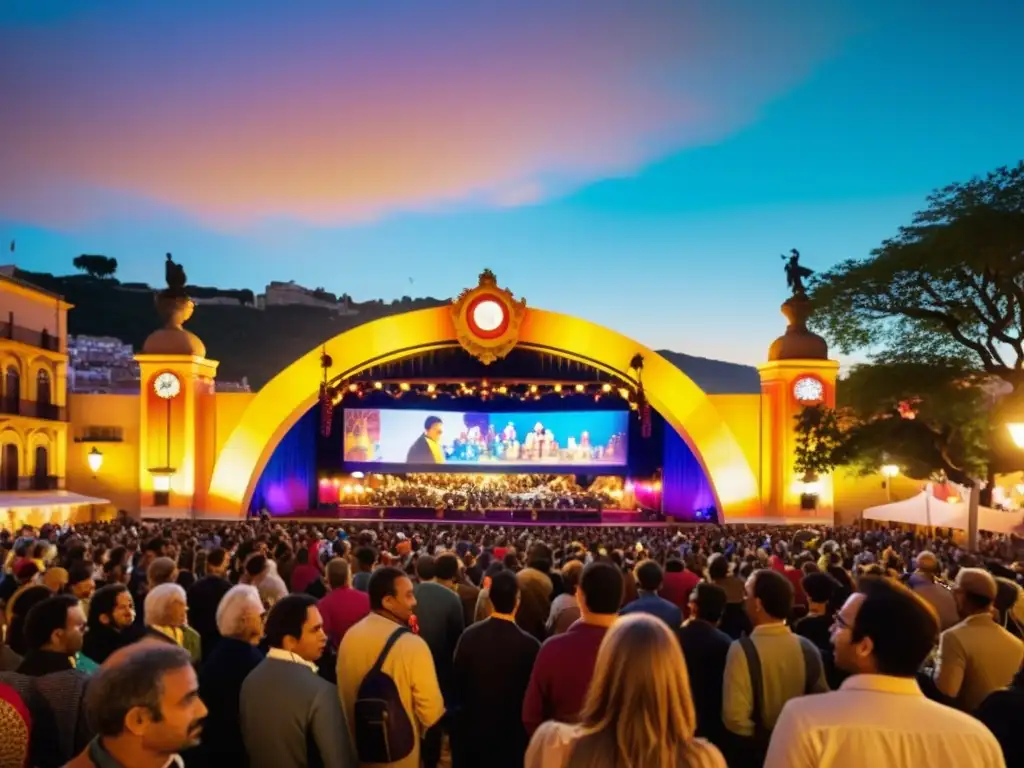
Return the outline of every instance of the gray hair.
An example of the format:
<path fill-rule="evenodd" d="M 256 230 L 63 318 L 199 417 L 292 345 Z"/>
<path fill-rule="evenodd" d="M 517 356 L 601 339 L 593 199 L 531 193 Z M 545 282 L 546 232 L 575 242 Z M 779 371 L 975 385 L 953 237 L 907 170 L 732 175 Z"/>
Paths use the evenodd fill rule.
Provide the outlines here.
<path fill-rule="evenodd" d="M 275 574 L 268 574 L 261 579 L 258 586 L 258 592 L 260 597 L 265 605 L 271 605 L 288 595 L 288 589 L 281 577 Z"/>
<path fill-rule="evenodd" d="M 249 612 L 254 612 L 258 615 L 262 614 L 264 609 L 259 592 L 256 587 L 249 585 L 235 585 L 222 598 L 216 610 L 216 623 L 218 631 L 223 637 L 238 637 L 244 625 L 245 615 Z"/>
<path fill-rule="evenodd" d="M 149 564 L 146 573 L 147 579 L 150 584 L 158 585 L 172 582 L 177 568 L 174 560 L 168 557 L 158 557 Z"/>
<path fill-rule="evenodd" d="M 104 665 L 92 676 L 86 689 L 85 705 L 90 728 L 100 736 L 114 737 L 123 733 L 125 717 L 134 707 L 145 707 L 158 722 L 162 717 L 160 702 L 163 691 L 163 678 L 165 674 L 191 665 L 190 654 L 180 647 L 166 644 L 140 644 L 124 652 L 124 656 Z"/>
<path fill-rule="evenodd" d="M 156 585 L 146 595 L 144 605 L 145 621 L 146 625 L 167 625 L 168 621 L 171 603 L 177 598 L 188 603 L 185 591 L 180 585 L 172 583 Z"/>

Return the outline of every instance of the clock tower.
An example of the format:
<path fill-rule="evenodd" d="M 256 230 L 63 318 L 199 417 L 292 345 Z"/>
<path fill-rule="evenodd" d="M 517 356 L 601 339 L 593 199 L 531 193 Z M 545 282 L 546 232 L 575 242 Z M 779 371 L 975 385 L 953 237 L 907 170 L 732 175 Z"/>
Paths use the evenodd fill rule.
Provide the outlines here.
<path fill-rule="evenodd" d="M 215 456 L 215 379 L 218 363 L 206 358 L 205 346 L 199 338 L 182 327 L 194 311 L 194 304 L 184 291 L 184 271 L 168 257 L 168 288 L 156 295 L 156 306 L 166 325 L 150 335 L 135 358 L 140 368 L 140 399 L 139 472 L 140 508 L 144 517 L 188 517 L 205 507 L 205 497 Z"/>
<path fill-rule="evenodd" d="M 813 309 L 801 286 L 780 308 L 789 323 L 784 335 L 771 344 L 767 362 L 758 367 L 761 381 L 761 443 L 760 496 L 765 516 L 791 519 L 806 518 L 820 521 L 833 515 L 833 478 L 798 476 L 795 469 L 796 421 L 804 407 L 818 405 L 835 407 L 835 389 L 840 363 L 829 359 L 826 341 L 810 331 L 806 323 Z"/>

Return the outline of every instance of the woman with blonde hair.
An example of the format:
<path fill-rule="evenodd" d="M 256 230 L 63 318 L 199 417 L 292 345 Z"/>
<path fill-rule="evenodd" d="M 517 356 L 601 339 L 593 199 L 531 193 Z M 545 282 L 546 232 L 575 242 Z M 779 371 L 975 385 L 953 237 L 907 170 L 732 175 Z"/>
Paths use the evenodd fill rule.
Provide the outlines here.
<path fill-rule="evenodd" d="M 525 760 L 526 768 L 727 768 L 719 749 L 702 739 L 695 738 L 696 716 L 685 662 L 677 639 L 663 621 L 646 614 L 633 614 L 621 618 L 612 625 L 601 644 L 579 724 L 571 725 L 550 721 L 539 727 L 531 740 Z"/>

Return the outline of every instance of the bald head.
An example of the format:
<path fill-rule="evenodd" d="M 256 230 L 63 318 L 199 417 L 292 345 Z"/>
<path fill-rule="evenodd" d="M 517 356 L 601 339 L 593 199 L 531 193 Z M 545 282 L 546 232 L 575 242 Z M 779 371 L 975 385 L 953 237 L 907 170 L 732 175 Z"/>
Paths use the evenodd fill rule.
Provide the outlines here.
<path fill-rule="evenodd" d="M 336 557 L 329 561 L 326 568 L 327 581 L 331 590 L 342 588 L 349 585 L 350 572 L 348 562 L 344 558 Z"/>
<path fill-rule="evenodd" d="M 935 554 L 926 550 L 919 553 L 916 558 L 916 569 L 922 572 L 934 575 L 938 575 L 940 570 L 940 565 L 938 559 Z"/>

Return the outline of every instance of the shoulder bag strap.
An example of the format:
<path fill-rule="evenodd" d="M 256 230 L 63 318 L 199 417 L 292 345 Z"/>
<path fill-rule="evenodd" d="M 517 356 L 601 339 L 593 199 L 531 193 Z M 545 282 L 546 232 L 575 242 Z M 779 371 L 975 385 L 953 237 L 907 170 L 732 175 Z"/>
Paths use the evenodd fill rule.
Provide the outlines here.
<path fill-rule="evenodd" d="M 738 641 L 746 657 L 751 686 L 753 704 L 751 718 L 754 725 L 754 737 L 760 740 L 768 737 L 764 726 L 762 709 L 763 703 L 763 680 L 760 660 L 755 646 L 750 636 L 744 636 Z"/>
<path fill-rule="evenodd" d="M 399 638 L 404 634 L 409 632 L 410 630 L 404 627 L 399 627 L 390 635 L 370 672 L 375 673 L 380 672 L 387 657 L 390 651 Z"/>
<path fill-rule="evenodd" d="M 821 673 L 822 669 L 818 662 L 820 655 L 815 653 L 816 649 L 812 648 L 811 643 L 800 637 L 800 645 L 804 660 L 805 674 L 805 686 L 804 695 L 810 694 Z"/>

